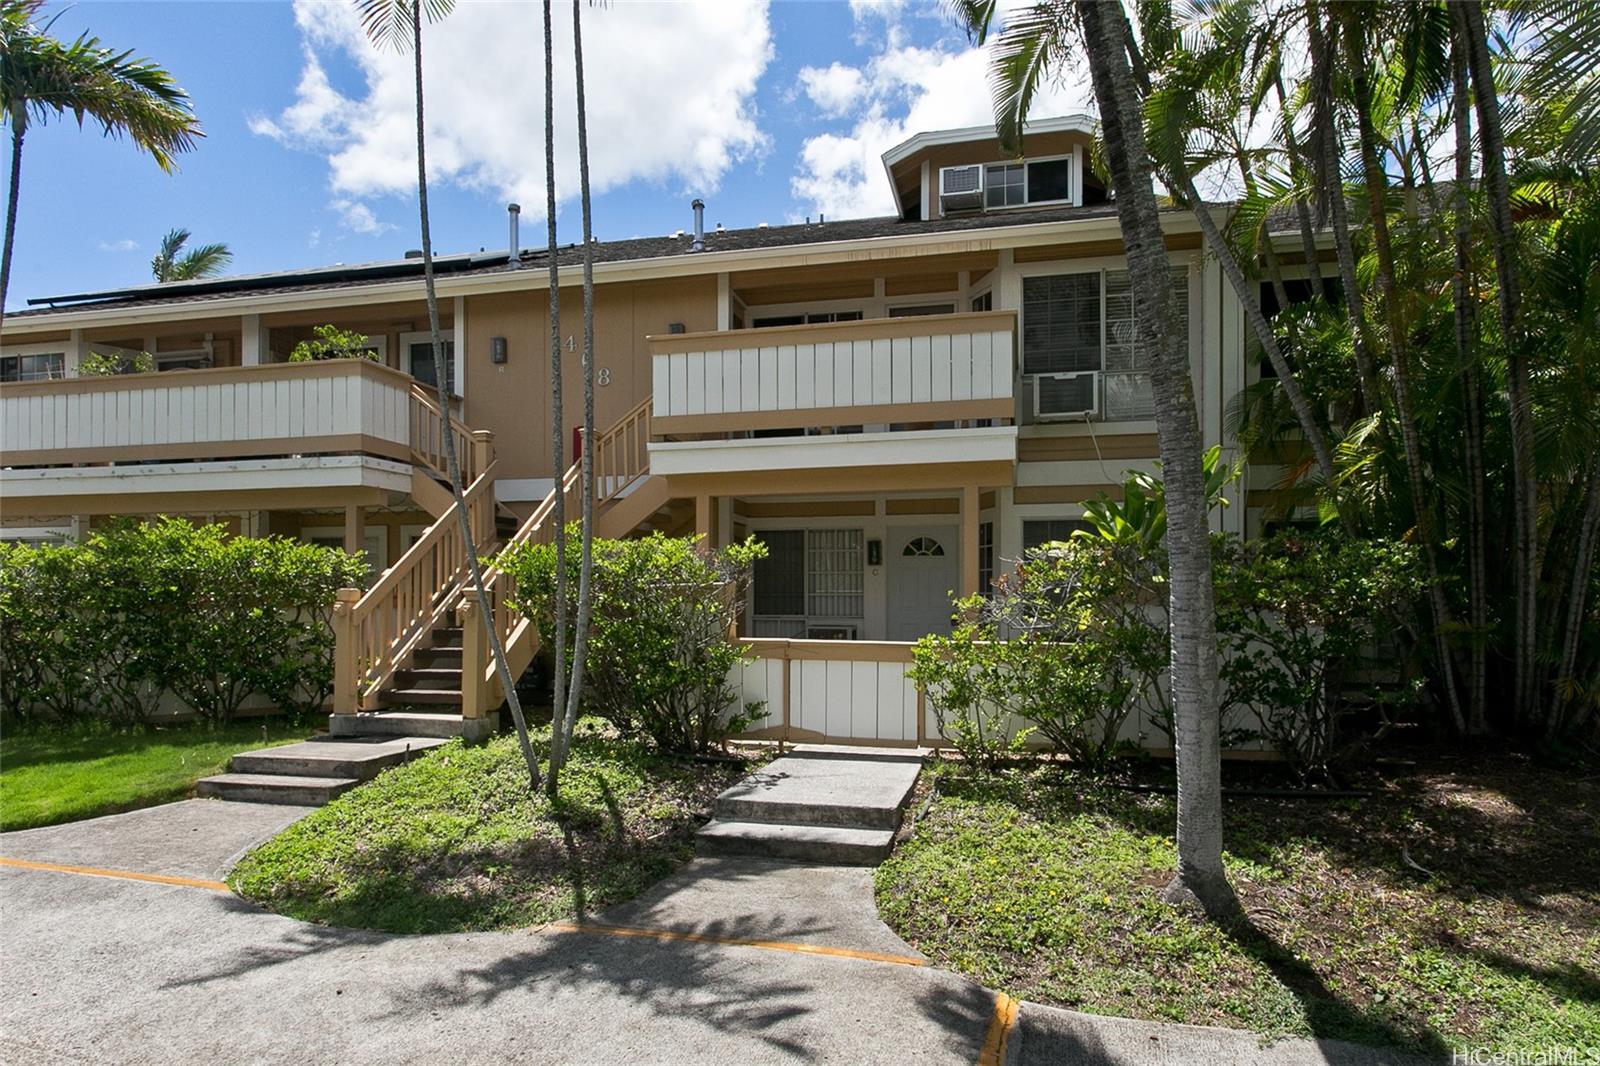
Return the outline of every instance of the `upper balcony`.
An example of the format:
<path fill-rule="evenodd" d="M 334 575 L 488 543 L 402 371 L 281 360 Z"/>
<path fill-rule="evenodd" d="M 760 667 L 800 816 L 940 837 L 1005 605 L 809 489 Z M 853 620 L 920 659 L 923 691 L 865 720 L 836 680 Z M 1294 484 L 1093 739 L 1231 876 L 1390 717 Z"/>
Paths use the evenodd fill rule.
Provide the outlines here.
<path fill-rule="evenodd" d="M 876 470 L 886 466 L 931 468 L 944 464 L 977 464 L 1008 469 L 1016 460 L 1016 314 L 1010 311 L 984 311 L 668 335 L 650 337 L 653 376 L 651 473 L 668 476 L 756 474 L 775 472 Z"/>
<path fill-rule="evenodd" d="M 9 383 L 0 386 L 0 485 L 8 514 L 140 512 L 159 510 L 226 509 L 245 506 L 381 503 L 412 488 L 412 460 L 422 427 L 411 377 L 366 359 L 333 360 Z"/>

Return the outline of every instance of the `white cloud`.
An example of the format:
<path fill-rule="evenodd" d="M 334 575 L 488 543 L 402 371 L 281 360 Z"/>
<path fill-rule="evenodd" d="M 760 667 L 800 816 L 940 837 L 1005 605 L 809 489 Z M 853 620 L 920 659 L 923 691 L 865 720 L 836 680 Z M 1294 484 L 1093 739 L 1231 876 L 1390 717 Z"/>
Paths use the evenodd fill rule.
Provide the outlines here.
<path fill-rule="evenodd" d="M 845 115 L 851 110 L 866 88 L 865 79 L 860 69 L 835 62 L 826 68 L 810 67 L 803 68 L 799 74 L 801 86 L 808 97 L 824 114 L 836 117 Z"/>
<path fill-rule="evenodd" d="M 807 94 L 825 113 L 849 115 L 853 123 L 847 133 L 822 133 L 804 141 L 790 191 L 801 204 L 800 212 L 841 217 L 860 217 L 894 213 L 893 195 L 881 161 L 883 152 L 918 132 L 981 125 L 992 122 L 987 50 L 965 44 L 920 47 L 905 43 L 898 5 L 853 1 L 856 19 L 881 18 L 889 25 L 877 53 L 857 69 L 836 64 L 825 72 L 828 84 L 845 84 L 851 70 L 860 76 L 859 88 L 837 112 L 827 106 L 837 98 L 819 96 L 806 81 Z M 1093 111 L 1093 97 L 1086 68 L 1070 69 L 1037 96 L 1031 113 L 1039 118 Z"/>
<path fill-rule="evenodd" d="M 638 180 L 675 183 L 687 191 L 712 192 L 732 164 L 766 149 L 754 104 L 755 88 L 773 53 L 766 3 L 701 0 L 686 4 L 623 3 L 587 9 L 583 25 L 592 189 L 598 193 Z M 424 46 L 429 179 L 518 200 L 535 219 L 543 216 L 544 200 L 542 21 L 537 6 L 516 4 L 461 4 L 442 22 L 425 29 Z M 275 116 L 252 118 L 251 131 L 299 147 L 327 153 L 333 207 L 351 229 L 383 225 L 363 201 L 412 190 L 416 176 L 412 55 L 377 49 L 364 37 L 353 5 L 297 0 L 295 12 L 306 50 L 295 101 Z M 576 193 L 577 175 L 570 12 L 557 4 L 556 49 L 557 185 L 563 201 Z M 354 63 L 363 84 L 341 93 L 328 76 L 334 60 Z"/>
<path fill-rule="evenodd" d="M 340 224 L 345 228 L 364 235 L 378 235 L 398 228 L 394 224 L 380 221 L 370 207 L 362 201 L 346 198 L 334 198 L 329 206 L 340 215 Z"/>
<path fill-rule="evenodd" d="M 134 251 L 139 247 L 137 241 L 127 238 L 113 240 L 105 240 L 98 242 L 97 247 L 100 252 L 123 253 Z"/>

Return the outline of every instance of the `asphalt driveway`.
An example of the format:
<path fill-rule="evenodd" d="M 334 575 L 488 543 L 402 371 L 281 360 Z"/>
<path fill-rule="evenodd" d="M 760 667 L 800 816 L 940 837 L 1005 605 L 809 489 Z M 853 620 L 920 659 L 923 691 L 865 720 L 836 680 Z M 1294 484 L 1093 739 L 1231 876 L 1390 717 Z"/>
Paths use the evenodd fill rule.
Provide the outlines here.
<path fill-rule="evenodd" d="M 1011 1002 L 956 975 L 928 966 L 875 916 L 869 871 L 725 859 L 698 860 L 639 899 L 598 916 L 607 927 L 409 937 L 317 927 L 264 912 L 215 885 L 244 849 L 302 815 L 302 809 L 198 800 L 73 824 L 0 835 L 0 858 L 36 865 L 0 865 L 0 1060 L 9 1063 L 742 1063 L 1093 1063 L 1224 1061 L 1280 1064 L 1395 1061 L 1363 1049 L 1297 1040 L 1262 1049 L 1250 1034 L 1102 1019 L 1027 1005 L 1009 1027 Z M 98 875 L 94 870 L 170 878 L 171 882 Z"/>

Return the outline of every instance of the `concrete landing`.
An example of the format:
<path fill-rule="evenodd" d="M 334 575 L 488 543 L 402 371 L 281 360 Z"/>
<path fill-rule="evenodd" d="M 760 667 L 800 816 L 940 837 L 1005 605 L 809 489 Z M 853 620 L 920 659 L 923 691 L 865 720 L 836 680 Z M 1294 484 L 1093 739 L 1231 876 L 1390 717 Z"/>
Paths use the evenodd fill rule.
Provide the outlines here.
<path fill-rule="evenodd" d="M 888 856 L 907 802 L 921 770 L 921 759 L 913 755 L 886 758 L 875 752 L 866 756 L 817 748 L 781 757 L 722 793 L 714 803 L 713 818 L 697 835 L 697 850 L 704 855 L 747 856 L 842 865 L 875 865 Z"/>
<path fill-rule="evenodd" d="M 198 796 L 228 800 L 306 806 L 322 805 L 390 767 L 400 764 L 448 741 L 442 738 L 423 735 L 393 736 L 321 736 L 298 743 L 249 751 L 231 757 L 230 772 L 202 779 L 195 787 Z"/>

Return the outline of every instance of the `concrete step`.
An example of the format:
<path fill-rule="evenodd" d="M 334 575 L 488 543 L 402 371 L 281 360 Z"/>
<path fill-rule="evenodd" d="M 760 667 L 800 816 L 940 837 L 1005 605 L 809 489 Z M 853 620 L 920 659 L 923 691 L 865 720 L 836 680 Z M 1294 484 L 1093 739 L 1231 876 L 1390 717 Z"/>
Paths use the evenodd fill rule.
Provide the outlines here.
<path fill-rule="evenodd" d="M 890 854 L 894 833 L 890 830 L 848 828 L 833 826 L 787 825 L 714 819 L 699 830 L 696 840 L 697 854 L 708 856 L 753 856 L 833 865 L 872 866 L 879 864 Z"/>
<path fill-rule="evenodd" d="M 788 749 L 787 755 L 804 758 L 860 760 L 905 763 L 913 763 L 921 767 L 925 762 L 929 749 L 917 747 L 893 747 L 803 744 L 797 744 Z"/>
<path fill-rule="evenodd" d="M 892 831 L 898 828 L 905 807 L 922 767 L 920 761 L 858 759 L 791 755 L 778 758 L 721 793 L 714 803 L 714 817 L 722 821 Z"/>
<path fill-rule="evenodd" d="M 462 671 L 459 662 L 453 666 L 420 666 L 395 671 L 394 682 L 397 687 L 404 689 L 430 689 L 460 691 Z"/>
<path fill-rule="evenodd" d="M 196 786 L 196 795 L 229 800 L 307 806 L 320 806 L 361 783 L 354 777 L 321 777 L 249 773 L 226 773 L 200 780 Z"/>
<path fill-rule="evenodd" d="M 385 701 L 391 704 L 402 705 L 414 704 L 419 705 L 438 705 L 459 708 L 463 699 L 460 689 L 405 687 L 384 690 L 383 696 Z"/>
<path fill-rule="evenodd" d="M 236 774 L 269 774 L 298 777 L 370 780 L 383 770 L 406 761 L 446 742 L 444 738 L 425 736 L 369 737 L 323 737 L 299 743 L 245 752 L 232 757 L 230 768 Z"/>
<path fill-rule="evenodd" d="M 451 738 L 460 736 L 471 742 L 483 740 L 494 733 L 498 725 L 498 713 L 476 719 L 468 719 L 457 713 L 433 713 L 414 711 L 390 711 L 386 710 L 348 715 L 336 714 L 329 717 L 329 730 L 333 736 L 352 737 L 366 736 Z"/>

